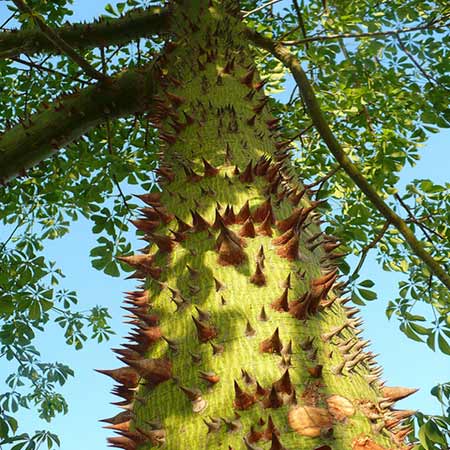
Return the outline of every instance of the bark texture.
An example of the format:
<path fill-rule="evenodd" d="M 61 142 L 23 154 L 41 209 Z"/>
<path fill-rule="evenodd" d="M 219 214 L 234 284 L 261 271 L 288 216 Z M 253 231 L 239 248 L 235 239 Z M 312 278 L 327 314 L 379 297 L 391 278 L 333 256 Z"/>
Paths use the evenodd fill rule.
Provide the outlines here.
<path fill-rule="evenodd" d="M 77 23 L 63 26 L 58 31 L 61 38 L 74 48 L 85 50 L 106 45 L 120 45 L 142 37 L 150 37 L 156 33 L 163 32 L 169 21 L 169 11 L 156 7 L 144 9 L 137 8 L 119 19 L 100 19 L 93 24 Z M 30 56 L 37 53 L 60 53 L 39 29 L 35 28 L 20 30 L 4 31 L 0 32 L 0 58 L 11 58 L 24 53 Z"/>
<path fill-rule="evenodd" d="M 123 348 L 115 350 L 126 366 L 105 373 L 119 382 L 114 392 L 122 398 L 123 413 L 105 420 L 119 435 L 108 440 L 112 446 L 127 449 L 164 447 L 168 450 L 203 449 L 375 450 L 407 448 L 401 443 L 408 430 L 401 423 L 413 412 L 392 410 L 393 402 L 414 391 L 402 388 L 384 388 L 379 379 L 381 370 L 359 336 L 361 321 L 341 294 L 336 265 L 339 256 L 336 239 L 320 231 L 319 203 L 309 200 L 308 189 L 296 180 L 289 168 L 289 143 L 280 136 L 276 120 L 270 113 L 266 96 L 238 18 L 239 6 L 236 2 L 201 2 L 174 3 L 171 24 L 176 39 L 167 45 L 158 64 L 160 89 L 151 118 L 160 131 L 163 158 L 158 171 L 163 192 L 143 194 L 142 218 L 134 223 L 151 244 L 139 254 L 121 259 L 135 268 L 134 278 L 142 279 L 142 287 L 128 294 L 126 302 L 134 328 Z"/>
<path fill-rule="evenodd" d="M 134 113 L 146 111 L 153 106 L 152 101 L 153 95 L 157 89 L 153 81 L 156 76 L 151 65 L 141 70 L 132 70 L 119 74 L 105 81 L 99 82 L 73 94 L 60 97 L 50 105 L 46 104 L 42 105 L 41 110 L 8 130 L 0 138 L 0 184 L 4 184 L 18 174 L 22 175 L 26 174 L 26 170 L 80 137 L 92 128 L 109 119 L 127 116 Z"/>

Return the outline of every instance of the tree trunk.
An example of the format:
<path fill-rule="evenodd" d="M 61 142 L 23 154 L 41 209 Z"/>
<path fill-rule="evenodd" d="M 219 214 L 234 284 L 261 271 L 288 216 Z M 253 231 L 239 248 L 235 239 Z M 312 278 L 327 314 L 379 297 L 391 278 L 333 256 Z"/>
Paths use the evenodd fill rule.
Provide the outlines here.
<path fill-rule="evenodd" d="M 158 172 L 162 193 L 143 194 L 143 218 L 134 223 L 151 244 L 142 254 L 121 258 L 136 270 L 133 276 L 144 281 L 141 289 L 126 296 L 134 329 L 123 349 L 116 350 L 126 367 L 104 372 L 120 383 L 115 392 L 125 400 L 118 404 L 126 409 L 118 415 L 105 421 L 120 435 L 109 439 L 111 445 L 126 449 L 163 447 L 168 450 L 203 449 L 331 449 L 335 450 L 401 448 L 407 430 L 400 424 L 411 412 L 391 410 L 392 402 L 413 392 L 403 388 L 382 388 L 379 369 L 359 336 L 361 320 L 356 317 L 357 309 L 346 306 L 336 268 L 336 240 L 320 231 L 319 202 L 310 201 L 307 188 L 298 183 L 289 166 L 289 143 L 279 136 L 276 120 L 270 114 L 263 88 L 238 19 L 239 6 L 232 1 L 207 3 L 203 1 L 173 4 L 172 32 L 177 38 L 166 46 L 158 62 L 160 90 L 156 107 L 148 117 L 160 131 L 162 160 Z"/>

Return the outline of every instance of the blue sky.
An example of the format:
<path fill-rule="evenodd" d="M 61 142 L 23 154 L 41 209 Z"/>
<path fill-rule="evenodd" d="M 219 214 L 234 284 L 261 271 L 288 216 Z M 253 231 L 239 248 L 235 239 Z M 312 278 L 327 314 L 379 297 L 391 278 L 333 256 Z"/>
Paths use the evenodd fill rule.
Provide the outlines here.
<path fill-rule="evenodd" d="M 75 378 L 70 379 L 62 391 L 68 401 L 70 409 L 68 415 L 58 417 L 49 425 L 37 419 L 34 411 L 21 411 L 19 418 L 24 432 L 47 428 L 61 436 L 63 450 L 78 450 L 82 448 L 106 448 L 105 438 L 112 433 L 102 429 L 98 420 L 116 414 L 119 409 L 108 404 L 117 399 L 109 394 L 113 383 L 104 376 L 94 372 L 93 368 L 114 368 L 120 365 L 109 348 L 120 346 L 128 329 L 121 323 L 123 311 L 119 308 L 125 291 L 134 289 L 136 282 L 110 278 L 96 271 L 90 265 L 89 250 L 96 245 L 87 221 L 81 220 L 72 226 L 70 234 L 59 240 L 47 242 L 46 247 L 47 258 L 55 260 L 67 276 L 65 282 L 66 288 L 77 290 L 81 309 L 87 309 L 97 304 L 108 306 L 113 317 L 112 325 L 117 334 L 108 342 L 101 344 L 88 343 L 82 351 L 76 351 L 66 346 L 60 327 L 51 324 L 44 334 L 39 335 L 36 344 L 42 353 L 43 361 L 62 361 L 75 369 Z M 365 323 L 364 337 L 372 340 L 372 351 L 380 354 L 378 361 L 384 368 L 384 378 L 389 386 L 402 385 L 422 388 L 419 392 L 409 399 L 404 400 L 399 406 L 412 409 L 419 409 L 428 413 L 440 413 L 439 407 L 429 394 L 430 388 L 439 382 L 448 381 L 450 372 L 450 359 L 406 338 L 399 330 L 396 321 L 388 322 L 384 312 L 386 304 L 396 293 L 399 274 L 383 272 L 373 258 L 368 258 L 362 275 L 375 280 L 379 299 L 367 305 L 362 312 Z M 450 134 L 448 130 L 432 136 L 422 151 L 422 158 L 416 167 L 404 169 L 402 184 L 416 178 L 430 178 L 437 182 L 449 182 L 448 165 L 442 163 L 448 159 L 448 145 Z M 74 0 L 75 15 L 69 20 L 91 19 L 102 12 L 107 1 L 102 0 Z M 6 14 L 3 3 L 0 7 L 0 22 Z M 6 373 L 4 364 L 0 363 L 0 374 Z"/>

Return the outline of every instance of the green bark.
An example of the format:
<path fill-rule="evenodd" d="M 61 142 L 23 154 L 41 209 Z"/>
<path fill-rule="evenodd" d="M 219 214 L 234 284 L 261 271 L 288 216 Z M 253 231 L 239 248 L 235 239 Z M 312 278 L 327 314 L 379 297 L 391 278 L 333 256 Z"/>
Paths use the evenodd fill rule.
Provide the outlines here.
<path fill-rule="evenodd" d="M 122 258 L 137 270 L 133 276 L 144 281 L 140 289 L 126 296 L 136 326 L 124 348 L 116 351 L 127 365 L 119 370 L 103 371 L 121 383 L 115 392 L 124 398 L 125 412 L 106 421 L 120 434 L 110 440 L 110 444 L 124 449 L 155 448 L 164 443 L 167 450 L 202 449 L 297 449 L 369 450 L 402 448 L 402 429 L 391 409 L 392 401 L 412 392 L 401 388 L 383 391 L 373 353 L 364 350 L 367 343 L 359 339 L 357 310 L 347 306 L 335 274 L 336 260 L 335 239 L 321 233 L 317 204 L 308 199 L 308 193 L 290 174 L 288 145 L 278 134 L 239 21 L 223 8 L 236 5 L 199 2 L 199 6 L 178 5 L 184 11 L 174 10 L 173 29 L 178 37 L 175 45 L 169 44 L 160 63 L 162 75 L 158 104 L 151 118 L 161 131 L 163 160 L 159 172 L 163 192 L 141 197 L 149 206 L 142 211 L 144 218 L 135 223 L 152 244 L 139 255 Z"/>
<path fill-rule="evenodd" d="M 170 18 L 170 12 L 165 9 L 155 7 L 146 9 L 135 9 L 127 15 L 118 19 L 103 19 L 95 23 L 77 23 L 63 26 L 58 31 L 60 37 L 72 47 L 85 50 L 92 48 L 113 45 L 122 45 L 135 39 L 150 37 L 155 34 L 164 32 L 168 26 Z M 37 53 L 59 53 L 59 51 L 37 27 L 23 30 L 4 31 L 0 33 L 0 58 L 12 58 L 24 53 L 31 56 Z"/>
<path fill-rule="evenodd" d="M 154 80 L 157 76 L 152 65 L 145 68 L 123 72 L 107 80 L 88 87 L 73 94 L 61 97 L 50 105 L 43 105 L 42 110 L 32 115 L 25 121 L 7 130 L 0 137 L 0 183 L 4 183 L 18 174 L 24 174 L 26 170 L 78 138 L 94 127 L 103 122 L 108 118 L 115 118 L 127 116 L 131 114 L 148 110 L 153 104 L 153 96 L 156 90 Z"/>

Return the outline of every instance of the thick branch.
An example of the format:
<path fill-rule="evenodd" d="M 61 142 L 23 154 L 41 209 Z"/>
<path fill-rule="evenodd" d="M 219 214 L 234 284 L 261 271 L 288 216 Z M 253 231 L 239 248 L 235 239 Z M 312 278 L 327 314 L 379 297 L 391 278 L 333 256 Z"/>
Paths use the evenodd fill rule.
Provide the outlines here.
<path fill-rule="evenodd" d="M 124 44 L 139 38 L 150 37 L 156 33 L 160 33 L 168 28 L 170 15 L 169 10 L 157 7 L 145 9 L 136 9 L 118 19 L 101 19 L 94 23 L 79 23 L 63 26 L 57 30 L 59 36 L 73 48 L 84 49 L 113 45 Z M 37 28 L 33 29 L 8 31 L 0 33 L 0 58 L 13 57 L 24 53 L 30 55 L 43 52 L 48 53 L 55 53 L 59 52 Z"/>
<path fill-rule="evenodd" d="M 149 109 L 152 102 L 152 98 L 156 91 L 156 81 L 158 76 L 155 70 L 150 66 L 145 70 L 126 71 L 107 80 L 88 87 L 72 95 L 63 97 L 59 99 L 42 111 L 34 114 L 27 120 L 5 132 L 0 138 L 0 181 L 4 182 L 13 177 L 24 172 L 26 168 L 31 167 L 85 133 L 90 129 L 108 118 L 114 118 L 126 116 L 136 112 L 142 112 Z"/>
<path fill-rule="evenodd" d="M 297 58 L 283 45 L 261 35 L 253 30 L 247 29 L 245 34 L 255 44 L 271 53 L 285 65 L 291 72 L 299 88 L 308 112 L 318 132 L 330 151 L 345 171 L 371 202 L 390 223 L 397 228 L 416 255 L 427 265 L 431 272 L 437 276 L 448 289 L 450 289 L 450 277 L 446 270 L 426 251 L 422 243 L 415 236 L 404 220 L 389 207 L 346 154 L 344 150 L 334 135 L 321 109 L 312 87 Z"/>
<path fill-rule="evenodd" d="M 14 3 L 19 10 L 30 15 L 31 19 L 35 22 L 48 41 L 58 50 L 62 53 L 67 55 L 73 61 L 86 72 L 87 75 L 93 79 L 102 80 L 106 79 L 105 75 L 98 71 L 86 60 L 80 55 L 63 39 L 59 35 L 56 31 L 49 27 L 41 17 L 32 10 L 24 0 L 13 0 Z"/>

